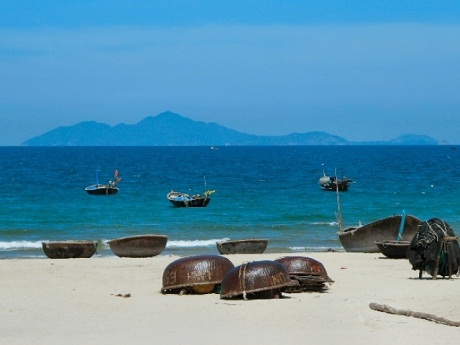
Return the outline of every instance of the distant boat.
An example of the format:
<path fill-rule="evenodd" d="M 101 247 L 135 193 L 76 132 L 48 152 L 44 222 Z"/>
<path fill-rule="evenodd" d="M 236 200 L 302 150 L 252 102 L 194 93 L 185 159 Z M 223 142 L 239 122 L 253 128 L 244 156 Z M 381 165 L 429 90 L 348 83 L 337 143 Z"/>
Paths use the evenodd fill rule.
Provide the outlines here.
<path fill-rule="evenodd" d="M 167 199 L 176 207 L 206 207 L 212 199 L 209 196 L 215 192 L 215 190 L 207 190 L 206 178 L 205 175 L 203 179 L 204 183 L 204 191 L 203 195 L 197 194 L 191 195 L 187 193 L 179 192 L 172 190 L 167 194 Z"/>
<path fill-rule="evenodd" d="M 219 150 L 219 148 L 215 146 L 211 146 L 210 149 L 213 150 Z"/>
<path fill-rule="evenodd" d="M 199 194 L 191 195 L 184 193 L 180 192 L 172 191 L 167 194 L 167 199 L 176 207 L 206 207 L 212 199 L 208 196 L 216 191 L 212 190 L 209 190 L 205 191 L 203 196 Z"/>
<path fill-rule="evenodd" d="M 118 170 L 115 170 L 114 175 L 114 179 L 109 181 L 108 184 L 99 184 L 99 180 L 98 175 L 99 170 L 97 170 L 96 175 L 96 184 L 92 185 L 89 186 L 85 188 L 86 192 L 91 195 L 109 195 L 116 194 L 119 190 L 119 188 L 115 186 L 121 181 L 121 177 L 119 177 L 119 175 Z"/>
<path fill-rule="evenodd" d="M 349 187 L 349 185 L 354 181 L 344 176 L 340 179 L 335 176 L 329 176 L 323 172 L 323 176 L 319 179 L 319 184 L 321 185 L 322 189 L 330 191 L 347 191 Z"/>

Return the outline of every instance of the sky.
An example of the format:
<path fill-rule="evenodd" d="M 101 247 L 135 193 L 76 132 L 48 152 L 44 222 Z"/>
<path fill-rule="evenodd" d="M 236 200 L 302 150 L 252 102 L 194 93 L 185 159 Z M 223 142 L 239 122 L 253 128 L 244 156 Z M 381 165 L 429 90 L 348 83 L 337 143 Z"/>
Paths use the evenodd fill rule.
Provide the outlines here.
<path fill-rule="evenodd" d="M 132 124 L 165 111 L 171 111 L 196 121 L 213 122 L 241 132 L 260 135 L 277 135 L 323 131 L 353 141 L 390 140 L 404 134 L 426 135 L 451 144 L 460 144 L 460 0 L 369 1 L 355 0 L 192 1 L 120 0 L 30 0 L 26 1 L 2 0 L 0 4 L 0 146 L 16 146 L 29 139 L 61 126 L 71 126 L 84 121 L 95 121 L 112 125 L 121 123 Z"/>

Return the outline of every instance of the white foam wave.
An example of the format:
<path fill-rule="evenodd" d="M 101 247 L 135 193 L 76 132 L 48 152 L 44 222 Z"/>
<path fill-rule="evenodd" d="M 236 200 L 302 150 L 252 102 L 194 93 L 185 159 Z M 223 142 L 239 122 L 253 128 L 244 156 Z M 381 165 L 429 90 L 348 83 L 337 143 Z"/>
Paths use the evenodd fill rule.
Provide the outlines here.
<path fill-rule="evenodd" d="M 321 252 L 333 250 L 334 251 L 343 251 L 343 248 L 333 247 L 310 247 L 304 246 L 306 247 L 289 247 L 289 249 L 295 252 L 313 252 L 311 251 L 317 252 Z"/>
<path fill-rule="evenodd" d="M 332 221 L 334 222 L 313 222 L 310 224 L 315 225 L 326 225 L 335 227 L 338 226 L 338 222 Z"/>
<path fill-rule="evenodd" d="M 215 246 L 216 242 L 229 240 L 229 238 L 223 238 L 221 239 L 199 240 L 178 240 L 168 241 L 166 247 L 169 248 L 175 248 L 194 247 L 204 247 Z"/>
<path fill-rule="evenodd" d="M 42 248 L 42 242 L 40 241 L 13 241 L 9 242 L 0 242 L 0 249 L 3 250 L 12 250 L 31 249 L 35 249 Z"/>

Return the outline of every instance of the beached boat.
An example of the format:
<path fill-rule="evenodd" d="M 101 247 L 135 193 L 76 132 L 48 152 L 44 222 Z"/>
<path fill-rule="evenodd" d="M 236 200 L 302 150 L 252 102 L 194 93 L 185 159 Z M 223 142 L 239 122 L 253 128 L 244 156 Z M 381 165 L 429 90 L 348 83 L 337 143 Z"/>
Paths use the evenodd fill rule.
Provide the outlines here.
<path fill-rule="evenodd" d="M 96 184 L 91 185 L 85 188 L 86 192 L 91 195 L 110 195 L 115 194 L 119 191 L 119 187 L 116 187 L 119 182 L 121 181 L 121 177 L 119 175 L 118 170 L 115 170 L 114 175 L 114 179 L 109 181 L 108 184 L 99 184 L 98 172 L 97 170 L 96 177 Z"/>
<path fill-rule="evenodd" d="M 329 176 L 323 172 L 323 176 L 319 179 L 319 185 L 320 183 L 322 189 L 324 190 L 331 191 L 346 191 L 349 189 L 349 185 L 353 182 L 353 180 L 344 176 L 340 179 L 338 177 L 334 176 Z"/>
<path fill-rule="evenodd" d="M 167 199 L 176 207 L 206 207 L 211 200 L 210 195 L 216 191 L 211 190 L 207 190 L 209 191 L 205 191 L 203 196 L 199 194 L 191 195 L 184 193 L 180 192 L 172 191 L 167 194 Z"/>
<path fill-rule="evenodd" d="M 217 248 L 220 254 L 224 255 L 231 254 L 262 254 L 266 249 L 268 245 L 268 239 L 242 239 L 240 240 L 233 240 L 216 242 Z"/>
<path fill-rule="evenodd" d="M 42 246 L 43 250 L 47 257 L 54 259 L 84 258 L 89 258 L 93 256 L 97 249 L 97 241 L 84 241 L 78 240 L 76 241 L 70 240 L 67 241 L 42 242 Z"/>
<path fill-rule="evenodd" d="M 380 252 L 389 258 L 395 259 L 399 259 L 408 258 L 410 241 L 387 240 L 384 241 L 377 241 L 376 244 Z"/>
<path fill-rule="evenodd" d="M 167 243 L 168 237 L 165 235 L 161 235 L 147 234 L 145 235 L 141 235 L 126 237 L 119 238 L 107 241 L 111 249 L 114 254 L 120 257 L 128 257 L 132 258 L 141 257 L 151 257 L 155 256 L 159 254 L 165 249 Z"/>
<path fill-rule="evenodd" d="M 348 252 L 380 252 L 376 242 L 393 240 L 396 241 L 410 241 L 417 232 L 423 221 L 412 215 L 406 215 L 403 211 L 403 215 L 395 215 L 364 225 L 342 229 L 338 233 L 339 239 L 344 249 Z"/>

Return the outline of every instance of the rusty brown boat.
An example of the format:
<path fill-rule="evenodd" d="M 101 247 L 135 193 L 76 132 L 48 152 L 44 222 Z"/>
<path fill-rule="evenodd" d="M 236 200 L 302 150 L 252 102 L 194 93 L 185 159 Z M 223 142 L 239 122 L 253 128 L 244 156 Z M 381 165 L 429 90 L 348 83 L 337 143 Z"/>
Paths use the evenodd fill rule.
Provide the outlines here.
<path fill-rule="evenodd" d="M 95 253 L 97 249 L 97 241 L 75 240 L 68 240 L 65 241 L 42 242 L 42 247 L 44 252 L 48 258 L 55 259 L 83 258 L 88 258 L 92 257 Z"/>
<path fill-rule="evenodd" d="M 197 255 L 182 258 L 174 261 L 165 268 L 162 279 L 163 285 L 161 292 L 165 294 L 167 293 L 186 294 L 190 293 L 195 294 L 204 294 L 211 293 L 218 290 L 223 278 L 227 272 L 234 268 L 233 264 L 228 258 L 217 255 Z"/>
<path fill-rule="evenodd" d="M 165 248 L 169 237 L 165 235 L 145 234 L 146 235 L 141 235 L 119 238 L 107 241 L 113 253 L 120 257 L 138 258 L 145 257 L 152 257 L 160 254 Z"/>
<path fill-rule="evenodd" d="M 317 260 L 310 257 L 296 256 L 287 256 L 276 259 L 275 261 L 283 264 L 287 269 L 293 284 L 284 288 L 283 291 L 291 293 L 292 292 L 317 291 L 323 291 L 326 287 L 326 283 L 333 284 L 333 280 L 329 277 L 323 264 Z"/>
<path fill-rule="evenodd" d="M 227 273 L 222 281 L 220 298 L 225 299 L 239 298 L 248 299 L 264 299 L 277 298 L 281 297 L 281 288 L 285 287 L 292 284 L 289 273 L 284 265 L 275 261 L 263 260 L 261 261 L 246 262 L 241 265 L 234 268 Z"/>
<path fill-rule="evenodd" d="M 264 253 L 268 245 L 268 239 L 241 239 L 239 240 L 233 240 L 216 242 L 217 248 L 220 254 L 224 255 L 233 254 L 260 254 Z"/>

